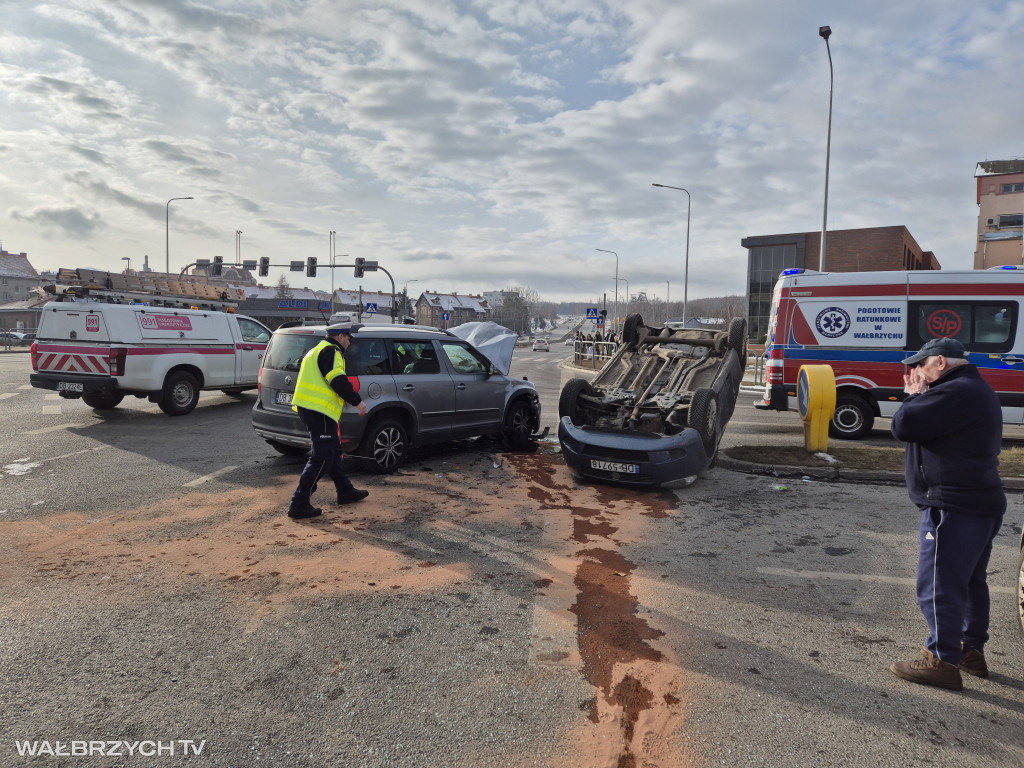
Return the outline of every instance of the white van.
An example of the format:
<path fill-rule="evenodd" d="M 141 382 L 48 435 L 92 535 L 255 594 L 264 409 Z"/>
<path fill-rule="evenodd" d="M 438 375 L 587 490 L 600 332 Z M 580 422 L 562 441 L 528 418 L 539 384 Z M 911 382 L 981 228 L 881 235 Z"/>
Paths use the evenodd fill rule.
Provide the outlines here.
<path fill-rule="evenodd" d="M 796 408 L 798 370 L 803 364 L 828 364 L 834 369 L 837 387 L 836 411 L 830 427 L 831 436 L 856 440 L 870 432 L 875 417 L 892 417 L 904 399 L 903 376 L 907 368 L 900 362 L 933 338 L 950 337 L 963 342 L 971 361 L 1000 397 L 1005 424 L 1024 424 L 1024 330 L 1020 321 L 1024 292 L 1024 268 L 1000 267 L 989 270 L 945 271 L 894 271 L 851 273 L 822 273 L 801 269 L 784 270 L 775 286 L 768 324 L 764 399 L 754 404 L 761 409 L 788 410 Z"/>
<path fill-rule="evenodd" d="M 184 415 L 195 408 L 201 390 L 220 389 L 232 395 L 258 386 L 258 372 L 272 331 L 255 320 L 228 312 L 79 301 L 49 303 L 44 307 L 31 353 L 33 372 L 29 378 L 33 387 L 58 391 L 62 397 L 81 398 L 91 407 L 102 410 L 116 407 L 127 394 L 151 399 L 168 415 Z"/>

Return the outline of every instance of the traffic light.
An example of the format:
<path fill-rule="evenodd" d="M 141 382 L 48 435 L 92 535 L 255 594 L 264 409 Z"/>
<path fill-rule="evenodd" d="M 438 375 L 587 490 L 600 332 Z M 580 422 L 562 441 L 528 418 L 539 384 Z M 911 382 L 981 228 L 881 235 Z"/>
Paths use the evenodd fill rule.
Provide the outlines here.
<path fill-rule="evenodd" d="M 212 276 L 218 277 L 222 276 L 223 256 L 214 256 L 212 268 L 211 272 Z"/>
<path fill-rule="evenodd" d="M 317 263 L 317 257 L 308 257 L 306 264 L 306 277 L 316 277 Z"/>
<path fill-rule="evenodd" d="M 259 262 L 258 275 L 262 277 L 269 275 L 269 271 L 270 261 L 269 257 L 260 257 Z"/>
<path fill-rule="evenodd" d="M 360 278 L 364 277 L 364 270 L 365 258 L 361 257 L 355 257 L 354 274 L 354 278 Z"/>

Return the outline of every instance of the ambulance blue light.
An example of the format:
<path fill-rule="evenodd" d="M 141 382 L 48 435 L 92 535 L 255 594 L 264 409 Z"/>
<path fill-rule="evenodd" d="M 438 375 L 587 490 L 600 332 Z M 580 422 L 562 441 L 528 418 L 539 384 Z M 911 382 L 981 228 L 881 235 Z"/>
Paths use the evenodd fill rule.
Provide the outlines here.
<path fill-rule="evenodd" d="M 1019 268 L 1018 266 L 1014 265 L 1005 265 L 1000 267 L 1001 269 L 1006 270 L 1015 270 Z"/>
<path fill-rule="evenodd" d="M 786 276 L 803 273 L 803 270 L 799 268 L 793 268 L 791 269 L 786 269 L 781 272 L 781 276 Z"/>

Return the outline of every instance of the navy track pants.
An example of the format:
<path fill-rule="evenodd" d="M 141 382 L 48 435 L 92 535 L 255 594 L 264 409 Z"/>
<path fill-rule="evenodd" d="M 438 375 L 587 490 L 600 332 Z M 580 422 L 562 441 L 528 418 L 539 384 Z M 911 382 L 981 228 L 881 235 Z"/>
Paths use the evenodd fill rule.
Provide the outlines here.
<path fill-rule="evenodd" d="M 990 602 L 986 576 L 993 540 L 1002 523 L 1002 515 L 992 517 L 948 511 L 933 507 L 925 507 L 922 512 L 917 590 L 918 602 L 930 630 L 927 648 L 940 660 L 957 665 L 962 657 L 961 643 L 982 653 L 989 636 Z"/>
<path fill-rule="evenodd" d="M 338 429 L 338 423 L 326 415 L 306 408 L 298 407 L 298 416 L 308 430 L 312 446 L 310 456 L 299 480 L 298 486 L 292 497 L 292 504 L 300 504 L 309 503 L 311 495 L 316 491 L 318 481 L 326 475 L 333 481 L 339 495 L 351 494 L 355 490 L 351 482 L 342 469 L 342 461 L 343 457 Z"/>

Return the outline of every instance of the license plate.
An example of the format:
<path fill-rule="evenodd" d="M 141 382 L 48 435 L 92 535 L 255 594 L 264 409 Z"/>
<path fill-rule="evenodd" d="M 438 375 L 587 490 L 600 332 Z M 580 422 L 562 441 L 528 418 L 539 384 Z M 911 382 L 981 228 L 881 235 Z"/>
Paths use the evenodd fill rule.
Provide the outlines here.
<path fill-rule="evenodd" d="M 292 393 L 282 391 L 277 393 L 275 402 L 280 405 L 291 405 L 292 401 Z"/>
<path fill-rule="evenodd" d="M 57 391 L 79 392 L 80 393 L 84 392 L 84 383 L 68 382 L 57 382 Z"/>
<path fill-rule="evenodd" d="M 621 474 L 639 474 L 639 466 L 636 464 L 629 464 L 605 461 L 597 460 L 591 460 L 590 464 L 592 469 L 595 469 L 612 472 L 617 472 Z"/>

